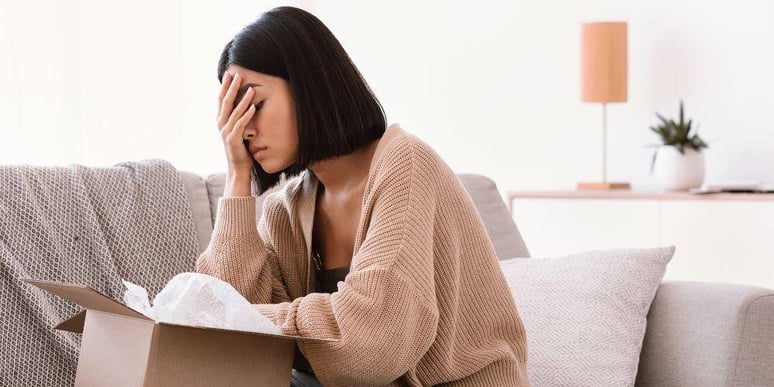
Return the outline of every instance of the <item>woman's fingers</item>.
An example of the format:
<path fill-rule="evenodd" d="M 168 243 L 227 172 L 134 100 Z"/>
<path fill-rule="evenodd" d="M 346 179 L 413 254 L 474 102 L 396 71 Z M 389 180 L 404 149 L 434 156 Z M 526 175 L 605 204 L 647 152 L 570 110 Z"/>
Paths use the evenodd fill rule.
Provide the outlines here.
<path fill-rule="evenodd" d="M 228 72 L 225 72 L 223 76 L 222 77 L 222 83 L 219 94 L 218 101 L 218 110 L 222 106 L 223 100 L 230 85 L 232 79 L 232 75 Z"/>
<path fill-rule="evenodd" d="M 242 142 L 244 129 L 247 123 L 251 120 L 253 116 L 255 111 L 255 105 L 250 105 L 250 106 L 241 118 L 239 118 L 235 124 L 233 132 L 234 136 L 238 137 L 239 141 Z"/>
<path fill-rule="evenodd" d="M 235 165 L 244 165 L 248 166 L 252 165 L 253 161 L 248 149 L 243 140 L 243 134 L 245 126 L 249 122 L 253 115 L 255 110 L 254 106 L 251 105 L 244 115 L 236 121 L 232 131 L 225 136 L 225 141 L 227 152 L 227 156 L 231 163 Z"/>
<path fill-rule="evenodd" d="M 242 99 L 232 112 L 226 125 L 225 128 L 233 128 L 237 120 L 239 120 L 249 108 L 253 99 L 254 91 L 252 88 L 249 88 Z M 230 129 L 223 129 L 228 131 Z"/>
<path fill-rule="evenodd" d="M 251 87 L 247 89 L 243 97 L 239 96 L 239 92 L 241 81 L 239 74 L 230 75 L 227 71 L 223 76 L 222 84 L 218 98 L 219 106 L 218 127 L 224 142 L 226 155 L 229 163 L 229 168 L 243 168 L 249 170 L 253 165 L 253 161 L 242 138 L 246 125 L 252 118 L 256 110 L 252 103 L 255 92 Z M 239 98 L 238 106 L 234 106 L 234 101 Z"/>
<path fill-rule="evenodd" d="M 222 128 L 222 127 L 228 120 L 231 114 L 234 103 L 235 98 L 238 91 L 239 86 L 241 82 L 241 78 L 237 72 L 233 78 L 225 95 L 221 104 L 220 111 L 221 113 L 219 119 L 218 126 Z"/>

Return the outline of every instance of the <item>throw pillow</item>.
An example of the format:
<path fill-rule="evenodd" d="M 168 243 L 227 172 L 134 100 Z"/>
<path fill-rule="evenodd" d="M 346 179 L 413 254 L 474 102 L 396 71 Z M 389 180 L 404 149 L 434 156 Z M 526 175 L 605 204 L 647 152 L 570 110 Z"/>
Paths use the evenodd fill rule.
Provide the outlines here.
<path fill-rule="evenodd" d="M 552 258 L 516 258 L 499 261 L 527 332 L 528 368 L 531 383 L 535 386 L 634 386 L 649 308 L 664 274 L 667 263 L 671 260 L 675 250 L 674 245 L 660 248 L 599 250 Z"/>

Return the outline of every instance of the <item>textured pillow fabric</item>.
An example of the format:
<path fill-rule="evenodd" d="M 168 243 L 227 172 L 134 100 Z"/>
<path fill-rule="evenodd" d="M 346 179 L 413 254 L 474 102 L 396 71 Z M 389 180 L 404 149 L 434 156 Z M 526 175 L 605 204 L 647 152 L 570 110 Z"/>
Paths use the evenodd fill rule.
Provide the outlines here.
<path fill-rule="evenodd" d="M 646 249 L 620 249 L 591 251 L 554 258 L 517 258 L 499 261 L 527 331 L 529 376 L 533 386 L 633 386 L 636 378 L 639 356 L 645 332 L 648 312 L 656 291 L 663 277 L 667 263 L 671 260 L 675 250 L 674 246 Z"/>

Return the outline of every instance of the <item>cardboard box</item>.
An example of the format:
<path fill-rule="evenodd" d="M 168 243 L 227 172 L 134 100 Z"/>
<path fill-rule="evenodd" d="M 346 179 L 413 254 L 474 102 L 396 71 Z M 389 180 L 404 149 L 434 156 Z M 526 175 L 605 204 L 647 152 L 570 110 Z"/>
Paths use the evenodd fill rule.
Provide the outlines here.
<path fill-rule="evenodd" d="M 22 279 L 31 284 L 84 307 L 80 312 L 57 325 L 55 329 L 83 334 L 74 386 L 289 386 L 296 340 L 312 342 L 334 342 L 338 340 L 249 332 L 203 327 L 197 327 L 157 322 L 88 286 L 47 281 Z"/>

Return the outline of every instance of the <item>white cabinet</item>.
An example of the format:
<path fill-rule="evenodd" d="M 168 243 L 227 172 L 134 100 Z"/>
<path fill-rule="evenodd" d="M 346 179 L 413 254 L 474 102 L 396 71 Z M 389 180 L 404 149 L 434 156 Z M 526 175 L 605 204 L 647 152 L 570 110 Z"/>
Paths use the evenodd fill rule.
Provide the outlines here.
<path fill-rule="evenodd" d="M 774 288 L 774 194 L 717 194 L 696 196 L 685 193 L 654 193 L 630 191 L 549 191 L 545 192 L 509 192 L 512 214 L 533 257 L 550 257 L 597 249 L 664 246 L 676 245 L 675 256 L 668 266 L 664 279 L 746 284 Z"/>
<path fill-rule="evenodd" d="M 678 278 L 693 278 L 715 282 L 731 282 L 755 284 L 774 288 L 774 201 L 767 202 L 733 201 L 663 201 L 661 208 L 661 243 L 666 244 L 674 244 L 678 249 L 667 273 Z"/>

